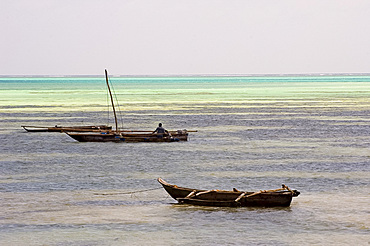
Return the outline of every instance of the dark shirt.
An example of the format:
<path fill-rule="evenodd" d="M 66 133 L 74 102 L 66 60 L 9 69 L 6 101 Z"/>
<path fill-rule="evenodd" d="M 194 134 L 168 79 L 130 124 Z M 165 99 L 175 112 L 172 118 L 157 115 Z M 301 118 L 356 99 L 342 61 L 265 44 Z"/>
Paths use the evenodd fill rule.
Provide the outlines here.
<path fill-rule="evenodd" d="M 156 132 L 160 134 L 163 134 L 167 131 L 162 127 L 157 127 L 155 131 L 153 132 Z"/>

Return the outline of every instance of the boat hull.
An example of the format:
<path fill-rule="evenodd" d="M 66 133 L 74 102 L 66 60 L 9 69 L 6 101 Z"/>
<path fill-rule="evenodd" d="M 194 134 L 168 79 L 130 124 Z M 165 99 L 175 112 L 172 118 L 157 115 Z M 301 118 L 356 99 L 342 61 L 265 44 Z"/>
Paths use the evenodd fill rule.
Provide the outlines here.
<path fill-rule="evenodd" d="M 80 142 L 169 142 L 188 141 L 188 133 L 183 131 L 177 131 L 172 133 L 171 132 L 171 136 L 157 137 L 159 136 L 151 134 L 133 133 L 119 133 L 121 134 L 104 132 L 100 133 L 66 133 L 71 137 L 76 140 Z"/>
<path fill-rule="evenodd" d="M 290 191 L 286 190 L 270 192 L 251 192 L 235 191 L 213 190 L 202 190 L 180 187 L 168 183 L 159 177 L 158 181 L 172 198 L 176 199 L 181 204 L 189 204 L 201 206 L 230 207 L 289 207 L 293 197 L 299 195 L 299 191 Z M 237 199 L 244 194 L 239 200 Z"/>

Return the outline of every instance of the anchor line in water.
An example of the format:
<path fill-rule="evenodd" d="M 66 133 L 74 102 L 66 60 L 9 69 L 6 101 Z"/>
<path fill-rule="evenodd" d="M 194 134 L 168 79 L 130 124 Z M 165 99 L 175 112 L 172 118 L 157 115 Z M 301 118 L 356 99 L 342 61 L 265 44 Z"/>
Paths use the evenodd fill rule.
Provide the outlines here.
<path fill-rule="evenodd" d="M 94 193 L 94 195 L 118 195 L 129 194 L 133 195 L 132 194 L 144 192 L 149 191 L 161 189 L 163 188 L 161 187 L 157 188 L 155 188 L 142 190 L 136 191 L 126 192 L 110 193 Z"/>

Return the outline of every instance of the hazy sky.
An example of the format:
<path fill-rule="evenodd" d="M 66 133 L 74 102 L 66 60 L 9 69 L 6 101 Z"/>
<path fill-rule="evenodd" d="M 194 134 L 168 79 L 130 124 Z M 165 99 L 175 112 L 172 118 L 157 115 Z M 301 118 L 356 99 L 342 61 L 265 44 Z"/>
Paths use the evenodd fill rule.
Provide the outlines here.
<path fill-rule="evenodd" d="M 120 75 L 233 74 L 253 74 L 310 73 L 370 73 L 370 0 L 364 0 L 140 0 L 1 0 L 0 15 L 0 75 L 103 75 L 106 67 L 111 74 Z"/>

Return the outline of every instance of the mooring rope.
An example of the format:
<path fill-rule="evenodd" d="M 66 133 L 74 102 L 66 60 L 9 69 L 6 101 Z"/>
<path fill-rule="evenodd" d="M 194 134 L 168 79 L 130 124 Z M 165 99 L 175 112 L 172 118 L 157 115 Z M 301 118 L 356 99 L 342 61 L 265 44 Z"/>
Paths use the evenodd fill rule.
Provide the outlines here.
<path fill-rule="evenodd" d="M 118 195 L 129 194 L 133 195 L 132 194 L 144 192 L 149 191 L 155 190 L 162 189 L 162 187 L 158 187 L 160 188 L 156 188 L 141 190 L 137 191 L 125 192 L 109 193 L 94 193 L 94 195 Z"/>

